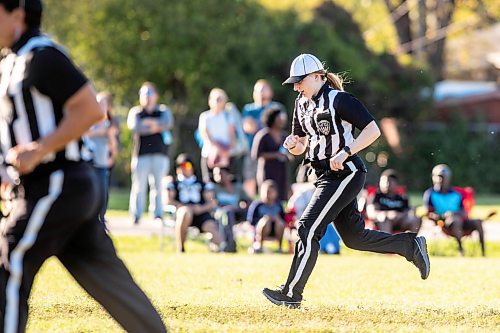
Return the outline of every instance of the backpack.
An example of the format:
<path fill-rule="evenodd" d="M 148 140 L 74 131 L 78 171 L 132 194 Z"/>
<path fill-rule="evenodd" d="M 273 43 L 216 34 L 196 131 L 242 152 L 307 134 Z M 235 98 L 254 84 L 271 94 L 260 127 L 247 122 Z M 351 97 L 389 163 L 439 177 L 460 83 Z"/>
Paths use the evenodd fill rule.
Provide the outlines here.
<path fill-rule="evenodd" d="M 331 254 L 340 254 L 340 238 L 332 223 L 328 224 L 327 229 L 325 234 L 320 241 L 320 250 L 322 253 Z"/>

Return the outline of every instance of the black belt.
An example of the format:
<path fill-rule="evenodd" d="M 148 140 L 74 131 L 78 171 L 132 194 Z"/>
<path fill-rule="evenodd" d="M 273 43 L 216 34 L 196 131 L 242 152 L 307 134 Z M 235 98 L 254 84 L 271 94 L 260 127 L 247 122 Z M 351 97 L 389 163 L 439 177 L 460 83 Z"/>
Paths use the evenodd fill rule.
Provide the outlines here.
<path fill-rule="evenodd" d="M 316 161 L 310 161 L 306 159 L 304 160 L 304 164 L 309 164 L 314 168 L 317 173 L 319 172 L 330 171 L 334 173 L 337 171 L 331 170 L 330 165 L 330 158 Z M 349 167 L 347 165 L 348 162 L 352 162 L 358 171 L 359 170 L 365 172 L 367 171 L 365 165 L 361 159 L 358 155 L 354 154 L 346 159 L 343 164 L 345 169 L 336 172 L 341 172 L 349 171 Z"/>

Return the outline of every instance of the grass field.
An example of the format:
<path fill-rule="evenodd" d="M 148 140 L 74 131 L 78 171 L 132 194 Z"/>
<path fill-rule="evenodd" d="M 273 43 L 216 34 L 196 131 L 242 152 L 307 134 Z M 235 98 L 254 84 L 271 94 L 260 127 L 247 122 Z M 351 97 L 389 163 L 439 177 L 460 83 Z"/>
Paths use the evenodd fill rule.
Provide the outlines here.
<path fill-rule="evenodd" d="M 241 254 L 232 255 L 207 253 L 204 244 L 191 240 L 187 247 L 192 253 L 183 255 L 158 251 L 158 239 L 154 237 L 118 237 L 115 241 L 120 255 L 128 265 L 138 283 L 142 286 L 159 310 L 170 331 L 177 332 L 400 332 L 500 332 L 500 258 L 431 257 L 432 270 L 428 280 L 422 282 L 416 268 L 402 258 L 392 255 L 377 255 L 348 251 L 339 256 L 321 256 L 306 288 L 302 310 L 291 310 L 274 306 L 267 302 L 261 294 L 261 288 L 279 285 L 286 277 L 291 260 L 291 255 L 268 254 L 256 256 Z M 121 332 L 120 328 L 99 305 L 89 298 L 69 276 L 56 260 L 52 259 L 45 264 L 35 282 L 31 300 L 31 315 L 27 332 Z"/>

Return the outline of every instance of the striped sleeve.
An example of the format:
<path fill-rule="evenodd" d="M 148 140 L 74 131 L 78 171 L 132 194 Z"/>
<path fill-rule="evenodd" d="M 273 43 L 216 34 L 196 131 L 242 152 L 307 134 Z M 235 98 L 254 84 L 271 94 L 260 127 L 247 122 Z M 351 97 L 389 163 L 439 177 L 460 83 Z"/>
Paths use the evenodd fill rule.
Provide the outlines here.
<path fill-rule="evenodd" d="M 298 97 L 295 101 L 295 105 L 293 114 L 292 123 L 292 134 L 301 137 L 305 137 L 306 135 L 301 126 L 298 114 L 299 110 L 299 99 Z"/>
<path fill-rule="evenodd" d="M 335 107 L 341 118 L 346 121 L 350 123 L 355 127 L 361 130 L 365 128 L 368 124 L 375 120 L 374 118 L 363 104 L 356 98 L 350 94 L 345 92 L 338 92 L 335 102 L 336 106 Z"/>
<path fill-rule="evenodd" d="M 72 97 L 75 93 L 87 83 L 87 79 L 84 75 L 72 62 L 67 56 L 57 49 L 53 47 L 47 47 L 35 52 L 32 60 L 29 66 L 27 80 L 29 86 L 34 86 L 38 91 L 47 96 L 60 105 L 64 105 L 68 99 Z"/>

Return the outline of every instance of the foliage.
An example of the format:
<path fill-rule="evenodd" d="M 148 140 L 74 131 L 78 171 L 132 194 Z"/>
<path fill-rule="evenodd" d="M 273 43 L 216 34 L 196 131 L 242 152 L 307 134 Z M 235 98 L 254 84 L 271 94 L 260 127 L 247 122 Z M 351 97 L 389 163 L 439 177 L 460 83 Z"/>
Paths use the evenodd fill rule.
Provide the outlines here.
<path fill-rule="evenodd" d="M 304 309 L 292 310 L 271 305 L 260 293 L 262 288 L 277 285 L 285 279 L 292 258 L 288 255 L 266 255 L 253 256 L 244 254 L 228 255 L 208 254 L 204 245 L 195 250 L 192 241 L 188 245 L 192 253 L 181 255 L 158 251 L 158 239 L 149 237 L 119 237 L 114 239 L 120 255 L 129 267 L 134 277 L 159 310 L 170 331 L 175 332 L 368 332 L 417 332 L 494 331 L 498 328 L 500 312 L 498 277 L 500 273 L 499 258 L 483 258 L 431 257 L 432 271 L 428 280 L 422 282 L 416 268 L 401 257 L 388 255 L 367 255 L 360 252 L 345 251 L 341 256 L 320 256 L 306 288 Z M 50 260 L 42 268 L 35 282 L 30 302 L 31 316 L 28 325 L 28 332 L 120 332 L 120 328 L 100 306 L 83 292 L 56 260 Z"/>
<path fill-rule="evenodd" d="M 47 0 L 45 24 L 48 30 L 69 47 L 76 60 L 99 87 L 109 89 L 115 93 L 119 102 L 130 105 L 136 101 L 137 88 L 145 79 L 155 82 L 164 94 L 162 98 L 171 104 L 187 104 L 189 114 L 197 114 L 205 108 L 207 92 L 216 85 L 227 90 L 231 99 L 241 106 L 250 100 L 253 83 L 260 77 L 268 78 L 276 89 L 277 99 L 291 106 L 295 93 L 279 84 L 287 75 L 290 61 L 300 52 L 313 52 L 327 62 L 333 71 L 347 71 L 354 83 L 352 89 L 361 100 L 376 107 L 374 111 L 378 117 L 398 111 L 404 117 L 413 118 L 418 116 L 418 92 L 427 82 L 412 69 L 404 69 L 389 55 L 377 57 L 367 49 L 359 29 L 349 13 L 330 2 L 323 3 L 314 13 L 315 20 L 305 21 L 299 18 L 299 13 L 293 10 L 272 11 L 251 0 L 166 1 L 146 0 L 92 0 L 81 2 Z M 396 87 L 404 98 L 392 96 Z M 175 109 L 178 114 L 187 110 Z"/>
<path fill-rule="evenodd" d="M 270 9 L 253 0 L 192 0 L 188 1 L 126 0 L 91 0 L 85 1 L 45 0 L 44 28 L 69 49 L 75 61 L 100 89 L 111 90 L 116 96 L 116 103 L 125 106 L 115 111 L 124 120 L 129 107 L 137 102 L 137 88 L 146 80 L 155 82 L 161 94 L 160 100 L 172 106 L 176 119 L 171 157 L 182 151 L 187 151 L 196 157 L 198 150 L 193 139 L 193 132 L 197 124 L 197 115 L 207 108 L 207 96 L 210 89 L 217 86 L 226 90 L 231 100 L 241 107 L 250 101 L 254 82 L 260 78 L 267 78 L 275 89 L 275 98 L 291 108 L 296 94 L 288 87 L 279 85 L 288 74 L 290 61 L 300 52 L 312 52 L 325 61 L 333 72 L 346 72 L 352 83 L 345 88 L 364 102 L 377 118 L 389 115 L 411 120 L 420 118 L 429 100 L 420 96 L 420 91 L 429 84 L 429 76 L 412 65 L 403 66 L 388 54 L 376 55 L 367 48 L 357 24 L 348 12 L 330 2 L 325 2 L 311 12 L 313 19 L 307 20 L 300 16 L 302 8 L 281 10 Z M 122 121 L 122 148 L 115 171 L 118 184 L 128 185 L 131 138 Z"/>
<path fill-rule="evenodd" d="M 462 119 L 457 117 L 452 123 L 442 130 L 424 130 L 409 126 L 405 128 L 404 141 L 405 153 L 399 157 L 394 156 L 392 166 L 404 173 L 405 180 L 410 188 L 414 190 L 422 190 L 430 186 L 430 173 L 434 165 L 441 163 L 445 163 L 449 165 L 453 173 L 452 184 L 458 186 L 473 186 L 477 192 L 487 192 L 500 193 L 500 174 L 495 171 L 498 167 L 498 157 L 500 153 L 500 148 L 498 144 L 498 137 L 486 131 L 486 126 L 478 131 L 471 132 L 468 128 L 468 124 Z"/>

